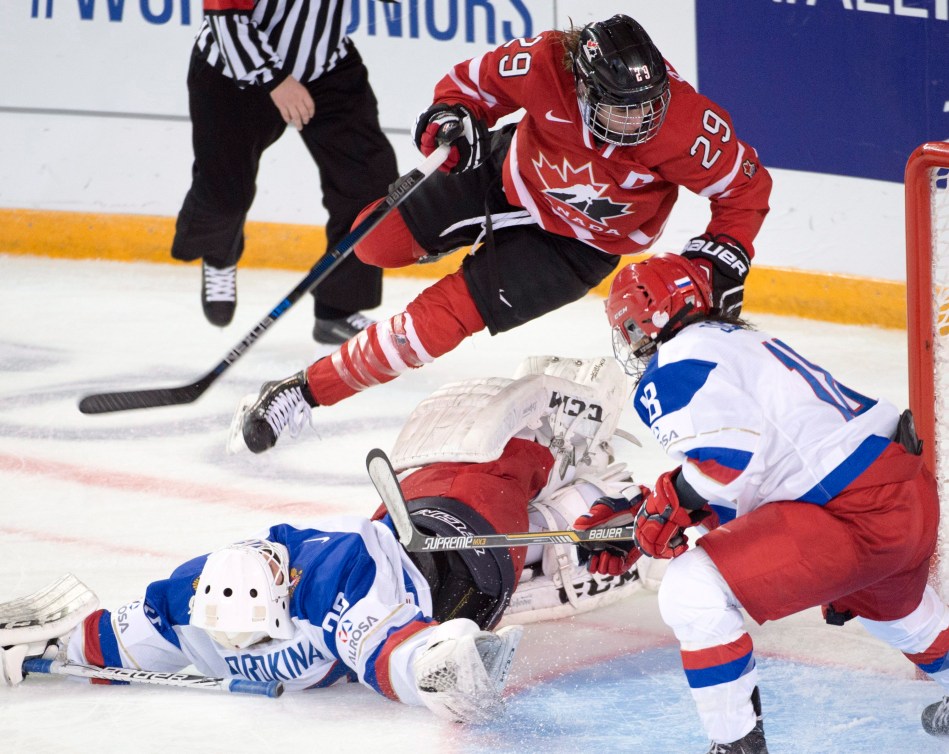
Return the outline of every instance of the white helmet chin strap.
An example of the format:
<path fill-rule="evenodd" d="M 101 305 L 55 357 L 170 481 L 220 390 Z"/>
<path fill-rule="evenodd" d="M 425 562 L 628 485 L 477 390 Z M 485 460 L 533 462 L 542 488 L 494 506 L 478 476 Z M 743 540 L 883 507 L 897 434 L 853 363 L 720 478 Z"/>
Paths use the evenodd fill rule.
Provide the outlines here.
<path fill-rule="evenodd" d="M 232 545 L 209 555 L 199 578 L 197 590 L 192 602 L 190 624 L 207 631 L 216 642 L 230 649 L 241 649 L 268 638 L 289 639 L 294 633 L 289 611 L 289 553 L 284 545 L 263 540 L 253 540 Z"/>

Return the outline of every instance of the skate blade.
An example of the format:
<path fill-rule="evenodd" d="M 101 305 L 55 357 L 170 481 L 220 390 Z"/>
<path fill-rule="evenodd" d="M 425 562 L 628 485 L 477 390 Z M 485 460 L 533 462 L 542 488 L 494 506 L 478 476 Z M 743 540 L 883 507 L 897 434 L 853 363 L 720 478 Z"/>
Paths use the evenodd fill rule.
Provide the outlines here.
<path fill-rule="evenodd" d="M 228 454 L 237 454 L 248 450 L 248 449 L 243 437 L 243 427 L 244 419 L 258 398 L 257 394 L 250 394 L 243 397 L 231 421 L 226 442 L 226 450 Z"/>

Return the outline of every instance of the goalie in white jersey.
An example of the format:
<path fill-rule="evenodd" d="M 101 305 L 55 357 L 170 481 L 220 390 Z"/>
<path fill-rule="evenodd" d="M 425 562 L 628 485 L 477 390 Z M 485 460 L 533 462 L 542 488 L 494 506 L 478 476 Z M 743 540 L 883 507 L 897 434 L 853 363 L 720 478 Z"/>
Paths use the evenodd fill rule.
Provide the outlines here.
<path fill-rule="evenodd" d="M 671 559 L 658 592 L 661 614 L 680 642 L 684 671 L 713 752 L 766 753 L 753 643 L 743 628 L 742 607 L 759 624 L 821 605 L 828 623 L 838 624 L 856 616 L 868 631 L 898 649 L 945 688 L 949 690 L 949 611 L 926 579 L 935 546 L 940 506 L 934 480 L 922 463 L 911 417 L 887 402 L 858 394 L 779 339 L 752 329 L 746 322 L 711 315 L 709 284 L 675 256 L 659 255 L 621 270 L 613 282 L 607 305 L 617 359 L 638 382 L 633 399 L 637 413 L 678 468 L 661 475 L 641 506 L 596 505 L 574 525 L 586 529 L 634 519 L 640 550 L 654 557 Z M 922 725 L 932 735 L 949 735 L 949 697 L 923 711 Z M 616 543 L 600 553 L 599 560 L 625 563 L 639 554 Z M 699 523 L 709 530 L 690 549 L 684 530 Z"/>
<path fill-rule="evenodd" d="M 254 539 L 234 544 L 182 564 L 167 578 L 149 584 L 142 597 L 113 612 L 99 609 L 94 594 L 74 579 L 63 584 L 58 600 L 30 606 L 28 598 L 0 604 L 0 670 L 7 684 L 20 683 L 24 658 L 41 655 L 86 665 L 175 673 L 193 664 L 205 676 L 282 683 L 287 692 L 321 688 L 345 679 L 359 682 L 392 700 L 428 707 L 439 716 L 464 722 L 488 720 L 502 709 L 501 694 L 522 629 L 515 624 L 493 631 L 503 616 L 512 624 L 582 612 L 626 596 L 640 587 L 635 567 L 613 575 L 591 575 L 578 560 L 576 549 L 565 545 L 410 554 L 400 544 L 382 508 L 374 520 L 350 516 L 327 519 L 304 529 L 280 523 Z M 585 360 L 534 357 L 526 361 L 515 379 L 490 378 L 447 385 L 416 408 L 396 442 L 391 462 L 399 470 L 414 470 L 401 481 L 414 524 L 427 533 L 444 536 L 565 528 L 600 495 L 640 495 L 624 465 L 612 463 L 611 440 L 627 393 L 627 379 L 612 358 Z M 10 611 L 49 606 L 28 629 Z"/>

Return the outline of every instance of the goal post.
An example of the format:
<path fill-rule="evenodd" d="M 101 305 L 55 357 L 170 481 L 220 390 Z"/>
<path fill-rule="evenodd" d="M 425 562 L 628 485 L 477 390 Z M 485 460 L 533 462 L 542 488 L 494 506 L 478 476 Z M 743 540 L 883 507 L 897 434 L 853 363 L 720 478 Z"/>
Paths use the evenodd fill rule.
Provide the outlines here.
<path fill-rule="evenodd" d="M 949 142 L 928 142 L 915 149 L 907 162 L 905 178 L 908 373 L 910 406 L 915 417 L 918 433 L 923 442 L 923 459 L 938 481 L 941 500 L 949 501 L 949 367 Z M 940 556 L 933 574 L 939 585 L 949 586 L 949 558 Z M 949 516 L 944 516 L 940 525 L 938 553 L 942 553 L 949 542 Z"/>

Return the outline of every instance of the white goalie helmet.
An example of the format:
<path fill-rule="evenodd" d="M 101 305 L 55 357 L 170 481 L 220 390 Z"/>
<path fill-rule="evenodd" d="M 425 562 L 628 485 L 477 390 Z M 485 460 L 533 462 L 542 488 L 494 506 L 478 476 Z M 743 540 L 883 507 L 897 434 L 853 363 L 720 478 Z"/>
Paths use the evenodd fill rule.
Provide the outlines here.
<path fill-rule="evenodd" d="M 264 540 L 250 540 L 231 545 L 209 555 L 200 576 L 191 608 L 190 625 L 203 629 L 219 644 L 229 649 L 242 649 L 268 638 L 285 639 L 292 637 L 293 631 L 289 610 L 289 553 L 284 545 Z"/>

